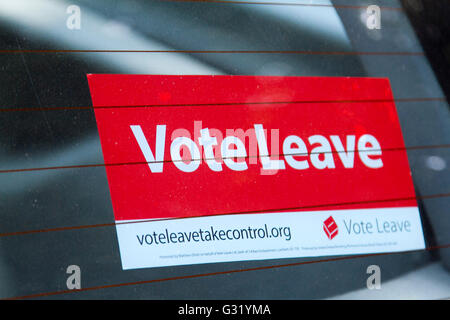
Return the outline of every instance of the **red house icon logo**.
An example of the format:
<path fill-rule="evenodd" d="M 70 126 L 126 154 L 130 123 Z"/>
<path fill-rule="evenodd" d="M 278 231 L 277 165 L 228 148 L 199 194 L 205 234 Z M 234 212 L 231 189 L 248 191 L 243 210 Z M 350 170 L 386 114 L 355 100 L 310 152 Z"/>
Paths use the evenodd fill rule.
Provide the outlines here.
<path fill-rule="evenodd" d="M 338 233 L 338 227 L 335 221 L 331 215 L 330 217 L 323 222 L 323 228 L 327 236 L 330 240 L 334 238 Z"/>

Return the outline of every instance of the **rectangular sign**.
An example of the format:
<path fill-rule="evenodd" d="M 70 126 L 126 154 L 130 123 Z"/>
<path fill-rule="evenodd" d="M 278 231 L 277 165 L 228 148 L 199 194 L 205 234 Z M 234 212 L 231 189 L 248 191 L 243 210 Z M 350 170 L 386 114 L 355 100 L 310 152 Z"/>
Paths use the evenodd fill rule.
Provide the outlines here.
<path fill-rule="evenodd" d="M 388 79 L 369 78 L 236 76 L 91 75 L 88 79 L 105 162 L 116 223 L 123 269 L 217 262 L 401 251 L 425 248 L 421 223 L 402 135 Z"/>

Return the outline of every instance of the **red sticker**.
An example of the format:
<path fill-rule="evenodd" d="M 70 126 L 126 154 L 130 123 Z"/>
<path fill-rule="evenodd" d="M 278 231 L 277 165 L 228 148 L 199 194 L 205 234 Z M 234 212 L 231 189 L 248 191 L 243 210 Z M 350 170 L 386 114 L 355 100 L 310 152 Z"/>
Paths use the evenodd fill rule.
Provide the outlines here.
<path fill-rule="evenodd" d="M 224 215 L 253 214 L 256 221 L 266 213 L 283 213 L 287 215 L 297 212 L 394 208 L 412 208 L 421 247 L 423 239 L 412 180 L 400 127 L 388 80 L 369 78 L 274 77 L 262 76 L 186 76 L 144 75 L 97 75 L 88 77 L 107 173 L 116 221 L 168 218 L 179 218 Z M 347 231 L 334 215 L 333 226 L 324 219 L 318 221 L 318 227 L 323 229 L 329 239 L 338 238 Z M 220 261 L 224 259 L 191 259 L 187 261 L 161 262 L 162 265 Z M 135 233 L 137 246 L 144 247 L 145 237 Z M 155 234 L 147 238 L 147 246 L 153 249 Z M 152 262 L 143 262 L 140 267 L 159 265 Z M 252 254 L 230 259 L 245 260 Z M 138 267 L 134 259 L 128 268 Z M 121 243 L 122 261 L 125 265 L 123 247 Z M 171 238 L 168 230 L 163 238 Z M 352 235 L 351 226 L 347 233 Z"/>

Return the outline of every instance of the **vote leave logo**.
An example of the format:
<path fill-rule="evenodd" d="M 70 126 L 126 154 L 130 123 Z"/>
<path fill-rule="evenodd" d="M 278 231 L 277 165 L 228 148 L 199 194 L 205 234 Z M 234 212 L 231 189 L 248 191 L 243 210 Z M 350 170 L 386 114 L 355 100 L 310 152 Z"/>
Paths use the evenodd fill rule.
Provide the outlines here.
<path fill-rule="evenodd" d="M 206 216 L 241 213 L 287 212 L 300 211 L 415 206 L 415 201 L 395 200 L 415 196 L 400 127 L 388 79 L 351 78 L 228 76 L 104 75 L 88 75 L 114 212 L 116 220 L 128 220 Z M 328 223 L 325 231 L 330 238 L 336 236 L 338 230 Z"/>
<path fill-rule="evenodd" d="M 338 234 L 338 227 L 335 221 L 331 215 L 330 217 L 326 219 L 323 223 L 323 229 L 325 232 L 328 238 L 331 240 Z"/>

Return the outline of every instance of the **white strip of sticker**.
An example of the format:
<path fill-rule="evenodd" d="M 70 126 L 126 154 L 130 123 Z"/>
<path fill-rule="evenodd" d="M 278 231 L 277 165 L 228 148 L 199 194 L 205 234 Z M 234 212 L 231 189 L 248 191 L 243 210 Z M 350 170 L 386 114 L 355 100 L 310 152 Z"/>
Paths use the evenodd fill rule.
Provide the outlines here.
<path fill-rule="evenodd" d="M 420 215 L 417 207 L 401 207 L 399 208 L 386 208 L 274 213 L 225 215 L 156 221 L 121 221 L 116 224 L 123 270 L 132 269 L 235 261 L 289 258 L 395 252 L 425 249 L 425 245 Z"/>

